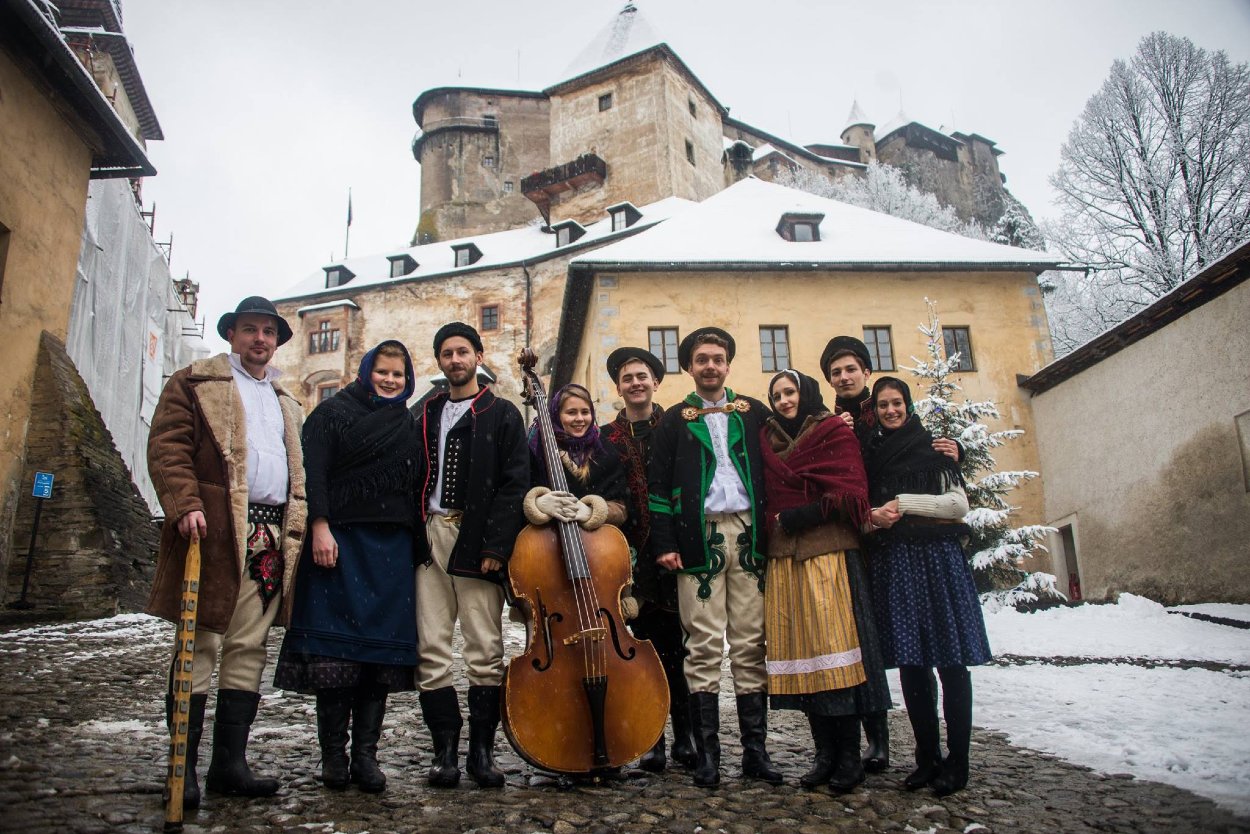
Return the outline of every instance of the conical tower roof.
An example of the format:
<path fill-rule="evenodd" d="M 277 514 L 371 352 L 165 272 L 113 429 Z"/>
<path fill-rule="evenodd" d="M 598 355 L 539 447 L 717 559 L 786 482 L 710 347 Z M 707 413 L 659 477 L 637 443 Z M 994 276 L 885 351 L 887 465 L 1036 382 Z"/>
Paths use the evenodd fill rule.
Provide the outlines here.
<path fill-rule="evenodd" d="M 605 28 L 600 31 L 566 68 L 557 83 L 571 80 L 663 43 L 662 38 L 634 2 L 627 2 L 621 10 Z"/>
<path fill-rule="evenodd" d="M 847 118 L 843 132 L 852 127 L 859 125 L 864 125 L 870 127 L 875 126 L 867 117 L 862 110 L 857 100 L 853 100 L 852 106 Z"/>

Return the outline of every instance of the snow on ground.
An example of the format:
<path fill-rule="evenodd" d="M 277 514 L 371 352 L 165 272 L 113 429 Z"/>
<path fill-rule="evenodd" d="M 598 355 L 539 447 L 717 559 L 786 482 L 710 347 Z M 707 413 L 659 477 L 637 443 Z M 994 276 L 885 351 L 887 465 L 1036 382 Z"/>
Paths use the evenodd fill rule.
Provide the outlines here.
<path fill-rule="evenodd" d="M 1230 665 L 1250 666 L 1250 630 L 1212 624 L 1173 614 L 1150 600 L 1123 593 L 1116 605 L 1089 605 L 1024 614 L 1009 610 L 985 617 L 994 653 L 1039 656 L 1039 663 L 974 668 L 974 724 L 1005 733 L 1013 743 L 1046 752 L 1105 773 L 1124 773 L 1181 787 L 1210 798 L 1240 814 L 1250 814 L 1250 749 L 1245 728 L 1250 727 L 1250 671 L 1146 667 L 1124 662 L 1099 662 L 1127 658 L 1210 661 Z M 1043 659 L 1054 656 L 1089 658 L 1093 662 L 1067 666 L 1047 665 Z M 1218 616 L 1250 621 L 1250 606 L 1230 606 Z"/>
<path fill-rule="evenodd" d="M 1250 666 L 1250 631 L 1202 621 L 1169 612 L 1164 606 L 1143 597 L 1123 593 L 1115 605 L 1085 605 L 1073 608 L 1055 608 L 1024 615 L 1010 608 L 985 616 L 991 647 L 996 655 L 1053 656 L 1102 658 L 1128 657 L 1173 660 L 1209 661 L 1226 664 Z M 1250 621 L 1250 605 L 1222 606 L 1230 610 L 1219 616 Z"/>
<path fill-rule="evenodd" d="M 1223 603 L 1207 603 L 1203 604 L 1181 605 L 1172 607 L 1168 610 L 1191 614 L 1197 614 L 1228 619 L 1246 623 L 1250 623 L 1250 605 Z"/>

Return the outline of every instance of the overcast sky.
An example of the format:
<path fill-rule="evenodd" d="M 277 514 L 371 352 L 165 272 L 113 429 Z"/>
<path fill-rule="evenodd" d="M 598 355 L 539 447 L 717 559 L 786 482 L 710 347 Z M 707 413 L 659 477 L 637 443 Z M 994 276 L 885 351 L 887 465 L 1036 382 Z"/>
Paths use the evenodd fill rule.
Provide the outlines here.
<path fill-rule="evenodd" d="M 622 0 L 462 0 L 458 2 L 270 0 L 123 0 L 124 25 L 166 139 L 148 147 L 159 174 L 144 183 L 145 202 L 158 208 L 156 239 L 174 238 L 172 273 L 198 281 L 211 345 L 222 348 L 214 333 L 216 319 L 248 293 L 278 296 L 303 277 L 343 255 L 347 192 L 354 196 L 350 251 L 357 255 L 405 248 L 418 221 L 420 169 L 411 155 L 412 101 L 425 89 L 453 84 L 537 90 L 553 84 L 585 44 L 621 10 Z M 984 134 L 1006 152 L 998 161 L 1013 193 L 1039 218 L 1054 214 L 1047 177 L 1058 167 L 1060 146 L 1088 98 L 1101 86 L 1114 59 L 1131 57 L 1141 37 L 1157 29 L 1188 37 L 1203 48 L 1226 51 L 1237 62 L 1250 61 L 1250 0 L 1051 0 L 1047 2 L 919 0 L 868 3 L 837 0 L 638 0 L 642 13 L 734 117 L 797 143 L 838 142 L 853 100 L 880 126 L 902 111 L 927 125 Z"/>

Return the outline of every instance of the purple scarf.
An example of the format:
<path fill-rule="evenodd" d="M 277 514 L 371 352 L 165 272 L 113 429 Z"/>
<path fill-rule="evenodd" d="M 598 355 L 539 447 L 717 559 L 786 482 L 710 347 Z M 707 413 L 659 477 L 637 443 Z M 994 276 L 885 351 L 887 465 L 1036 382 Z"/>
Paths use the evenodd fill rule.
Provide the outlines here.
<path fill-rule="evenodd" d="M 601 450 L 600 433 L 593 401 L 588 391 L 582 386 L 572 383 L 559 388 L 549 400 L 548 409 L 558 448 L 566 452 L 574 465 L 580 467 L 586 464 L 596 451 Z M 580 437 L 573 437 L 566 433 L 562 426 L 559 413 L 563 400 L 570 394 L 589 403 L 591 411 L 591 427 Z M 539 460 L 543 458 L 540 436 L 536 419 L 529 436 L 529 449 Z"/>

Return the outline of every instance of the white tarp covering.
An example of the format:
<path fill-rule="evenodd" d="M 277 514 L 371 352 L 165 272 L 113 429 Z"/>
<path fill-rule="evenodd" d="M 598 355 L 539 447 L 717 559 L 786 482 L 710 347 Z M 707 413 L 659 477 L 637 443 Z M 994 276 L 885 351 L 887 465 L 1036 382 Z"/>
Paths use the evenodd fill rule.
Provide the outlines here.
<path fill-rule="evenodd" d="M 146 466 L 146 445 L 151 416 L 165 379 L 173 372 L 210 352 L 177 294 L 165 258 L 152 240 L 146 221 L 139 213 L 127 179 L 93 180 L 90 185 L 83 238 L 66 346 L 139 490 L 155 515 L 161 512 Z"/>

